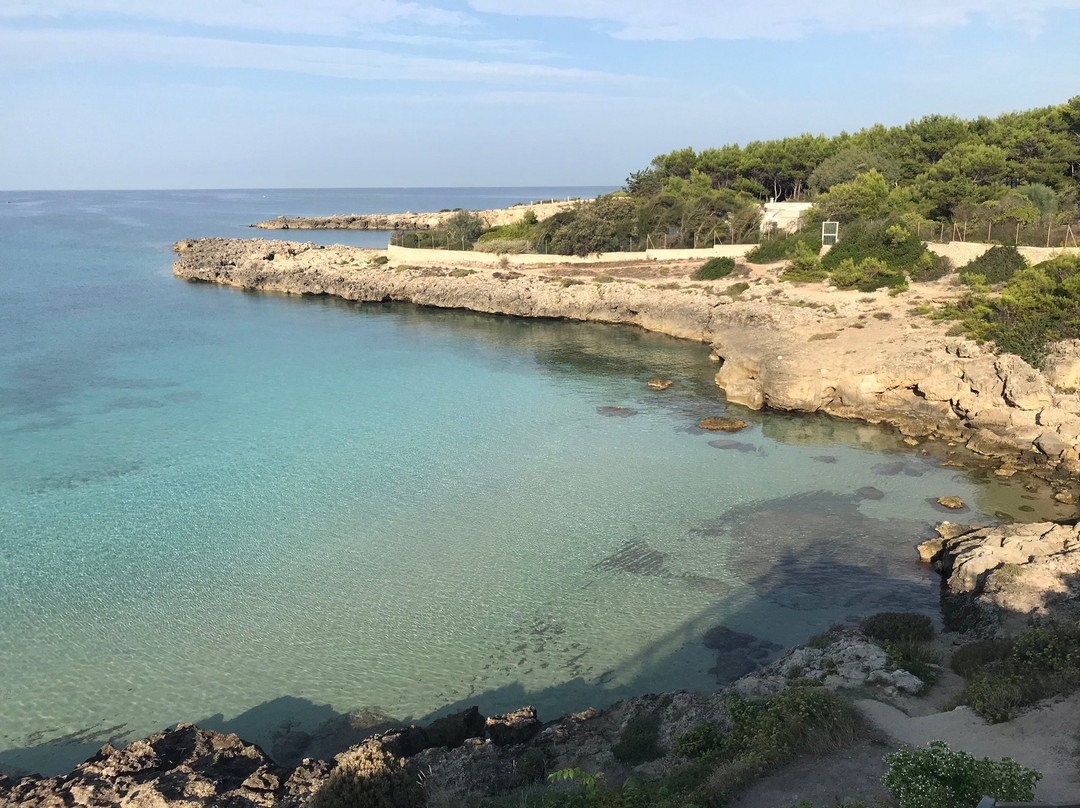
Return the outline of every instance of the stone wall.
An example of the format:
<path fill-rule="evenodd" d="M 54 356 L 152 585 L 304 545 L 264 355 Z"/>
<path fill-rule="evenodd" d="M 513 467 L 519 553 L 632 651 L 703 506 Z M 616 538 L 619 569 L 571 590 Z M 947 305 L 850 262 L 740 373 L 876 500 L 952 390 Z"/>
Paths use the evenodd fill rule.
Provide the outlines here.
<path fill-rule="evenodd" d="M 739 245 L 717 245 L 711 248 L 695 249 L 656 249 L 643 252 L 609 252 L 584 257 L 568 255 L 512 254 L 500 255 L 475 251 L 461 251 L 434 249 L 406 248 L 390 245 L 385 253 L 392 263 L 400 265 L 457 267 L 477 266 L 491 268 L 501 266 L 505 257 L 507 264 L 519 266 L 556 265 L 601 265 L 607 263 L 622 263 L 642 261 L 703 260 L 717 257 L 742 257 L 756 246 L 752 244 Z"/>

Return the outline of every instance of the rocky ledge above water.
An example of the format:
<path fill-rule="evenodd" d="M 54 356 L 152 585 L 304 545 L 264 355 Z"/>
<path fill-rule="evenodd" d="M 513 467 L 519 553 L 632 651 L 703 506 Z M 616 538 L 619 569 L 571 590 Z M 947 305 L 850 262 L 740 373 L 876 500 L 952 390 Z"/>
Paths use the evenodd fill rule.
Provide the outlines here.
<path fill-rule="evenodd" d="M 177 242 L 174 274 L 180 278 L 276 292 L 328 295 L 359 301 L 396 301 L 526 317 L 547 317 L 632 325 L 678 337 L 711 343 L 720 366 L 715 380 L 730 402 L 748 407 L 813 412 L 895 426 L 914 441 L 931 437 L 962 444 L 1000 467 L 1002 476 L 1029 469 L 1073 483 L 1080 474 L 1080 399 L 1073 390 L 1080 384 L 1080 341 L 1055 345 L 1043 373 L 1012 355 L 995 355 L 972 341 L 946 336 L 947 324 L 912 313 L 911 301 L 944 300 L 956 294 L 944 281 L 914 285 L 907 299 L 776 282 L 777 268 L 744 268 L 747 288 L 732 292 L 730 280 L 693 283 L 689 277 L 697 263 L 660 266 L 651 261 L 588 265 L 528 265 L 517 255 L 505 268 L 470 262 L 469 253 L 445 252 L 445 265 L 424 267 L 390 263 L 375 250 L 260 240 L 201 239 Z M 602 280 L 590 283 L 589 270 Z"/>
<path fill-rule="evenodd" d="M 1080 619 L 1080 525 L 1048 522 L 985 527 L 944 523 L 937 528 L 939 537 L 920 544 L 919 554 L 943 576 L 942 604 L 947 628 L 973 631 L 984 635 L 1015 634 L 1031 617 L 1060 621 Z"/>

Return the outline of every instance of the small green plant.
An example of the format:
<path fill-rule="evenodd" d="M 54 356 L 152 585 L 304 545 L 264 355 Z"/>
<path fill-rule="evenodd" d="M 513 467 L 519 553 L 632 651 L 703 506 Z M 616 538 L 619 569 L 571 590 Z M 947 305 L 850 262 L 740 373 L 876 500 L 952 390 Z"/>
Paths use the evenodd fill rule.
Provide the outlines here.
<path fill-rule="evenodd" d="M 369 259 L 367 263 L 370 265 L 378 266 L 382 266 L 389 263 L 389 258 L 385 255 L 377 255 Z"/>
<path fill-rule="evenodd" d="M 466 277 L 475 274 L 475 270 L 460 268 L 455 268 L 450 273 L 451 277 L 458 278 Z"/>
<path fill-rule="evenodd" d="M 587 798 L 591 800 L 596 798 L 601 784 L 604 778 L 603 773 L 591 774 L 577 767 L 558 770 L 548 775 L 548 781 L 552 783 L 569 782 L 580 784 Z"/>
<path fill-rule="evenodd" d="M 965 645 L 956 650 L 951 657 L 950 664 L 955 673 L 967 679 L 973 679 L 1001 669 L 1011 650 L 1014 642 L 1011 638 L 996 638 L 977 641 Z"/>
<path fill-rule="evenodd" d="M 598 284 L 605 284 L 613 282 L 615 278 L 609 275 L 598 275 L 593 278 L 594 282 Z"/>
<path fill-rule="evenodd" d="M 951 750 L 943 741 L 931 741 L 927 746 L 919 748 L 905 748 L 884 757 L 890 766 L 882 782 L 898 803 L 899 808 L 953 808 L 977 805 L 983 796 L 990 796 L 999 800 L 1018 801 L 1033 801 L 1035 785 L 1042 776 L 1037 772 L 1023 767 L 1008 758 L 998 761 L 986 758 L 978 759 L 965 752 Z"/>
<path fill-rule="evenodd" d="M 812 232 L 805 232 L 777 238 L 773 238 L 763 241 L 746 255 L 746 260 L 751 263 L 758 264 L 772 263 L 793 257 L 797 246 L 801 243 L 805 243 L 814 254 L 820 253 L 821 247 L 819 228 Z"/>
<path fill-rule="evenodd" d="M 698 280 L 715 280 L 728 276 L 735 268 L 735 260 L 729 257 L 716 257 L 709 260 L 696 271 L 692 275 L 693 279 Z"/>
<path fill-rule="evenodd" d="M 664 752 L 657 744 L 661 720 L 659 714 L 652 712 L 645 712 L 631 719 L 623 728 L 616 744 L 611 748 L 616 759 L 631 766 L 646 762 L 661 756 Z"/>
<path fill-rule="evenodd" d="M 747 291 L 750 287 L 749 283 L 745 282 L 738 282 L 727 287 L 721 291 L 721 294 L 729 296 L 734 299 L 739 297 L 743 292 Z"/>
<path fill-rule="evenodd" d="M 931 640 L 934 636 L 934 629 L 932 621 L 927 615 L 905 612 L 882 612 L 863 619 L 859 625 L 860 631 L 866 636 L 876 640 L 896 642 L 908 641 L 923 642 Z"/>

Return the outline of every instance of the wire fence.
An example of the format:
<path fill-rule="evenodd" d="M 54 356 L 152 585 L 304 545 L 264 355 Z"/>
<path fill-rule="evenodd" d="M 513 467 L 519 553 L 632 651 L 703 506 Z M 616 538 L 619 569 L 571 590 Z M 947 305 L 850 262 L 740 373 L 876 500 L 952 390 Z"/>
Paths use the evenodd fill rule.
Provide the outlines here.
<path fill-rule="evenodd" d="M 924 241 L 939 243 L 962 242 L 998 244 L 1008 246 L 1025 246 L 1053 248 L 1080 247 L 1080 223 L 1056 223 L 1052 222 L 1024 223 L 1012 221 L 988 222 L 970 221 L 944 223 L 926 222 L 917 227 L 919 238 Z"/>

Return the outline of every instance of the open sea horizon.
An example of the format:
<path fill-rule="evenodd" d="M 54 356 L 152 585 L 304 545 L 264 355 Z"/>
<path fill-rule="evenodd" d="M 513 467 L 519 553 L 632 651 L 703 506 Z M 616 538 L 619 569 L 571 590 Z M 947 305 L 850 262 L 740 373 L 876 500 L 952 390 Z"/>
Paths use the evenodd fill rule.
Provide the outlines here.
<path fill-rule="evenodd" d="M 486 715 L 533 703 L 543 718 L 645 692 L 715 689 L 733 666 L 705 637 L 717 625 L 755 637 L 759 663 L 831 625 L 888 609 L 938 614 L 938 579 L 918 562 L 914 547 L 945 516 L 932 500 L 946 493 L 969 503 L 963 519 L 1033 518 L 1008 482 L 953 468 L 909 448 L 890 430 L 825 418 L 729 408 L 715 386 L 708 346 L 630 328 L 260 293 L 182 282 L 171 274 L 174 241 L 208 236 L 278 238 L 381 248 L 389 234 L 369 231 L 254 231 L 248 224 L 279 216 L 493 208 L 563 196 L 593 196 L 612 188 L 493 188 L 0 192 L 0 771 L 58 773 L 89 757 L 105 742 L 124 743 L 185 720 L 240 735 L 274 753 L 308 736 L 313 750 L 343 722 L 419 722 L 475 703 Z M 695 427 L 700 418 L 726 412 L 748 420 L 750 429 L 720 439 Z M 675 381 L 664 393 L 645 386 L 656 375 Z"/>

